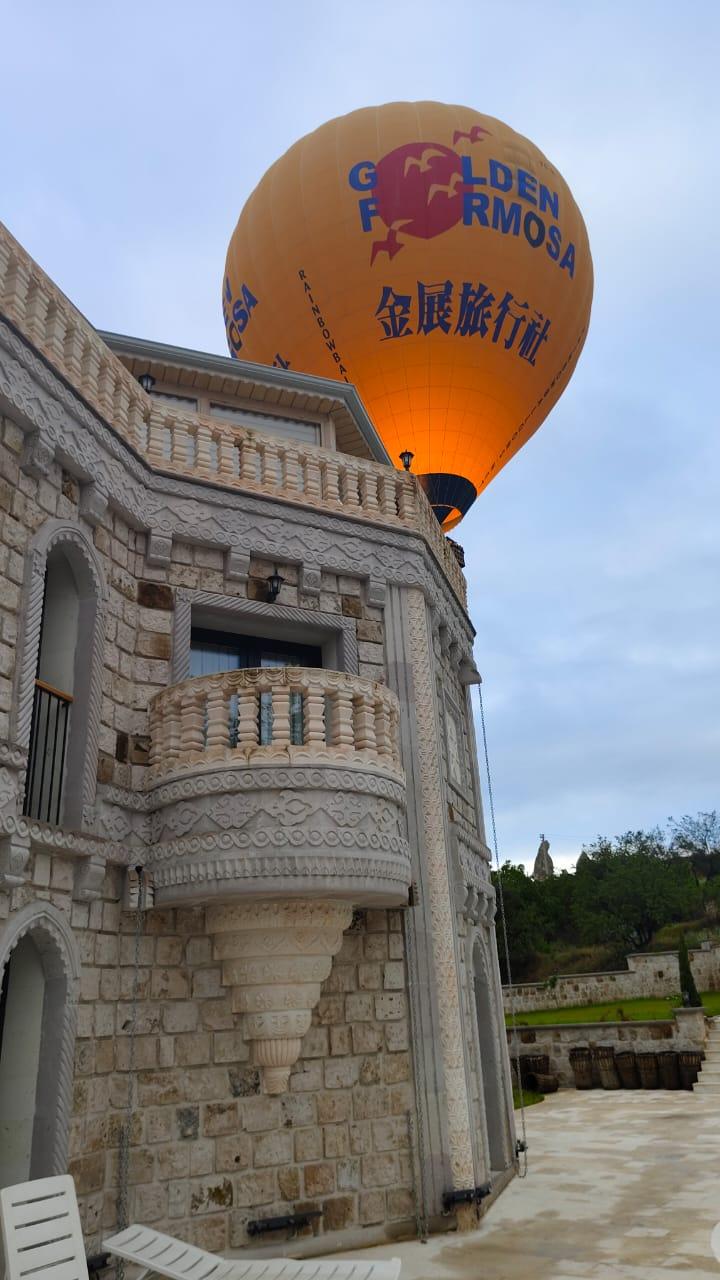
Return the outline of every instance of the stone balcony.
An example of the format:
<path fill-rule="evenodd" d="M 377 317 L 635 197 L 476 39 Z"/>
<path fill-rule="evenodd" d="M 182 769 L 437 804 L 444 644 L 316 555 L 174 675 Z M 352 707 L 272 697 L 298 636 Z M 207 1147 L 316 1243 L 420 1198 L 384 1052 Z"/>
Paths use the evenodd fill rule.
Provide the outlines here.
<path fill-rule="evenodd" d="M 363 907 L 406 903 L 411 870 L 405 832 L 405 783 L 399 756 L 397 699 L 385 686 L 341 671 L 293 668 L 239 670 L 187 680 L 156 695 L 150 709 L 151 756 L 147 782 L 153 813 L 150 859 L 158 905 L 237 898 L 329 897 Z"/>
<path fill-rule="evenodd" d="M 268 1093 L 284 1092 L 320 991 L 356 907 L 406 904 L 411 867 L 405 831 L 405 783 L 399 756 L 397 698 L 382 684 L 333 670 L 290 668 L 238 670 L 191 679 L 157 694 L 150 708 L 151 752 L 147 784 L 152 806 L 152 838 L 147 865 L 154 881 L 156 906 L 208 902 L 206 921 L 222 976 Z"/>

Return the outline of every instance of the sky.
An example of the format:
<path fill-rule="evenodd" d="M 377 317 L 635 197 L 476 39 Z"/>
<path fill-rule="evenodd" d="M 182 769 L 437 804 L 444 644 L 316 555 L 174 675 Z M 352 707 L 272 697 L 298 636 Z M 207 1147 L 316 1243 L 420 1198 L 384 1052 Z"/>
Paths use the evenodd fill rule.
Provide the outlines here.
<path fill-rule="evenodd" d="M 572 867 L 584 842 L 665 822 L 668 816 L 720 808 L 720 610 L 718 586 L 720 440 L 717 403 L 719 266 L 717 243 L 720 7 L 715 0 L 694 0 L 682 7 L 659 0 L 464 2 L 266 0 L 263 4 L 147 0 L 110 4 L 4 0 L 1 219 L 96 327 L 225 354 L 219 289 L 227 243 L 243 204 L 264 172 L 296 139 L 335 115 L 392 99 L 435 99 L 475 107 L 532 138 L 567 179 L 588 226 L 595 271 L 595 297 L 589 337 L 571 384 L 543 427 L 483 493 L 455 535 L 464 546 L 488 730 L 501 858 L 531 862 L 543 831 L 558 865 Z"/>

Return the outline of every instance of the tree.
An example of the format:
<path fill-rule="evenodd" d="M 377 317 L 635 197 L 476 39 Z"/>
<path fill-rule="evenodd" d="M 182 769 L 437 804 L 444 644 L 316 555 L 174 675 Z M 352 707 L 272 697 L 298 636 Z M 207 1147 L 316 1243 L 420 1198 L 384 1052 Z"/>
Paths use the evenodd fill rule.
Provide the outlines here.
<path fill-rule="evenodd" d="M 697 990 L 691 968 L 686 938 L 683 933 L 680 940 L 678 957 L 679 959 L 680 981 L 683 1003 L 690 1007 L 702 1007 L 702 1001 Z"/>
<path fill-rule="evenodd" d="M 601 837 L 582 851 L 589 855 L 576 875 L 575 922 L 578 934 L 593 942 L 612 941 L 625 950 L 639 949 L 648 945 L 657 929 L 670 921 L 691 918 L 702 910 L 701 896 L 687 859 L 679 857 L 669 849 L 661 832 L 654 830 L 628 832 L 612 841 Z"/>
<path fill-rule="evenodd" d="M 526 977 L 531 968 L 543 939 L 542 923 L 534 891 L 537 886 L 533 880 L 527 876 L 523 865 L 513 865 L 508 861 L 503 864 L 500 872 L 503 904 L 504 906 L 510 956 L 511 972 L 513 981 Z M 507 984 L 508 980 L 504 942 L 501 932 L 501 923 L 498 918 L 498 948 L 502 981 Z M 498 896 L 498 913 L 500 906 L 500 892 L 498 884 L 498 873 L 493 872 L 492 877 Z"/>
<path fill-rule="evenodd" d="M 717 811 L 699 812 L 695 817 L 686 814 L 678 820 L 669 817 L 668 825 L 672 835 L 671 849 L 684 856 L 689 857 L 693 873 L 698 882 L 707 880 L 720 874 L 720 816 Z"/>

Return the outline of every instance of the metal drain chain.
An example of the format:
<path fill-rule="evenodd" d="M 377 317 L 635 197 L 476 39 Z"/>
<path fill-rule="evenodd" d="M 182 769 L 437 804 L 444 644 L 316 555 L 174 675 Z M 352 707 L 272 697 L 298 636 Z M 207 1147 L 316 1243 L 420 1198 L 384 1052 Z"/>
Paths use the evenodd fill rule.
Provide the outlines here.
<path fill-rule="evenodd" d="M 508 935 L 503 892 L 503 878 L 500 864 L 492 784 L 481 682 L 478 687 L 482 734 L 485 762 L 494 854 L 497 875 L 498 895 L 501 917 L 512 1029 L 515 1033 L 513 1039 L 520 1106 L 522 1139 L 516 1143 L 515 1158 L 516 1169 L 519 1177 L 526 1177 L 528 1164 L 527 1155 L 526 1122 L 523 1085 L 520 1064 L 520 1055 L 518 1038 L 516 1032 L 516 1013 L 511 971 Z"/>

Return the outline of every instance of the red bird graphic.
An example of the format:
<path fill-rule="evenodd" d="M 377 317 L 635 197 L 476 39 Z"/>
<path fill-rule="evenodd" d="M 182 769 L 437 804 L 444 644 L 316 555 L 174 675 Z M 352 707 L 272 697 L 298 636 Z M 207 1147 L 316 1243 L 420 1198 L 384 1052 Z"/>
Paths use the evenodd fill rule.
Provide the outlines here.
<path fill-rule="evenodd" d="M 481 135 L 486 134 L 490 135 L 490 131 L 480 126 L 475 125 L 471 127 L 470 132 L 455 131 L 453 135 L 453 146 L 461 139 L 467 139 L 472 143 L 482 140 Z"/>
<path fill-rule="evenodd" d="M 370 265 L 372 265 L 378 253 L 383 252 L 387 252 L 390 260 L 405 246 L 397 240 L 397 233 L 394 227 L 391 227 L 385 240 L 373 242 L 371 252 Z"/>

